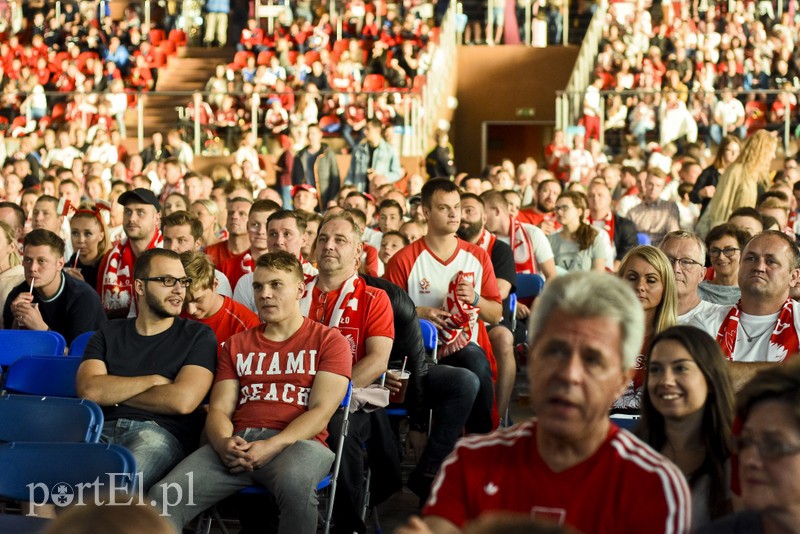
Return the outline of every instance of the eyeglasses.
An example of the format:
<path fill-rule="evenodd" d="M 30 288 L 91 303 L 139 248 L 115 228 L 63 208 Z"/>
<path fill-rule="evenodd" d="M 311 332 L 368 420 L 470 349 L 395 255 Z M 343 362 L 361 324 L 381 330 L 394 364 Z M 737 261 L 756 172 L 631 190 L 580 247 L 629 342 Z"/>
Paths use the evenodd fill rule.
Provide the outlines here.
<path fill-rule="evenodd" d="M 745 450 L 751 447 L 755 447 L 762 459 L 776 459 L 800 453 L 800 445 L 794 445 L 782 442 L 772 438 L 757 439 L 749 436 L 738 436 L 733 438 L 732 444 L 734 452 L 741 454 Z"/>
<path fill-rule="evenodd" d="M 735 253 L 740 251 L 740 248 L 732 247 L 727 247 L 722 249 L 714 247 L 709 249 L 710 256 L 715 257 L 719 256 L 721 254 L 729 258 L 734 257 Z"/>
<path fill-rule="evenodd" d="M 677 263 L 683 269 L 690 269 L 697 265 L 698 266 L 702 266 L 702 264 L 690 258 L 675 258 L 670 256 L 666 256 L 669 262 L 673 267 Z"/>
<path fill-rule="evenodd" d="M 181 278 L 177 278 L 172 276 L 161 276 L 157 277 L 140 278 L 140 280 L 147 282 L 161 282 L 163 286 L 168 287 L 174 287 L 178 282 L 183 288 L 187 288 L 192 284 L 193 279 L 188 277 Z"/>

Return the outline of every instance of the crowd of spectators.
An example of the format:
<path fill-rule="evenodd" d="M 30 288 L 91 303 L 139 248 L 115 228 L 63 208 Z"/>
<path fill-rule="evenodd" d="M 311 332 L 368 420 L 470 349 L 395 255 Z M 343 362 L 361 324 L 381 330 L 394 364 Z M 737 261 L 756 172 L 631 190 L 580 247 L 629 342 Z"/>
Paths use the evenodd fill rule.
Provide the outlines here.
<path fill-rule="evenodd" d="M 589 137 L 599 139 L 600 115 L 604 120 L 605 140 L 612 155 L 646 148 L 651 143 L 662 146 L 672 142 L 703 142 L 709 147 L 719 145 L 723 136 L 733 134 L 740 138 L 759 129 L 783 131 L 788 121 L 793 138 L 797 137 L 798 113 L 796 93 L 800 87 L 800 57 L 796 17 L 788 10 L 779 15 L 763 8 L 767 3 L 694 3 L 652 4 L 639 2 L 610 4 L 594 72 L 596 80 L 585 94 L 582 123 Z M 605 101 L 604 111 L 600 104 L 601 97 Z"/>

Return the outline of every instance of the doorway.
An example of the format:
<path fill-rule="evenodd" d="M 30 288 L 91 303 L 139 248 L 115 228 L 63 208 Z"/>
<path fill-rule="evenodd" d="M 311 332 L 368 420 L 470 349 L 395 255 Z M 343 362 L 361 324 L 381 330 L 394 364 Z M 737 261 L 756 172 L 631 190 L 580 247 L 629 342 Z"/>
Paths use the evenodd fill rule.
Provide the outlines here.
<path fill-rule="evenodd" d="M 499 164 L 502 159 L 508 158 L 516 165 L 523 163 L 527 157 L 533 157 L 541 165 L 544 161 L 544 148 L 551 141 L 555 122 L 549 121 L 525 121 L 503 122 L 485 121 L 482 125 L 482 144 L 481 165 L 482 169 L 489 164 Z"/>

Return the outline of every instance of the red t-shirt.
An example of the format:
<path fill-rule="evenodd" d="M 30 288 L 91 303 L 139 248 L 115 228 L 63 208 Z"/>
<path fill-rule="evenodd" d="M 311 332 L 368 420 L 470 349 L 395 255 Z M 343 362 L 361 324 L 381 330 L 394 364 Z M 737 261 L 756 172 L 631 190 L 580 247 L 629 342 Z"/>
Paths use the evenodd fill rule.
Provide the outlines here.
<path fill-rule="evenodd" d="M 267 428 L 281 431 L 300 415 L 308 410 L 308 402 L 315 375 L 318 371 L 325 371 L 350 378 L 352 360 L 348 344 L 340 332 L 306 318 L 297 332 L 285 341 L 275 342 L 265 338 L 261 328 L 254 328 L 233 336 L 223 345 L 219 356 L 215 382 L 226 380 L 237 380 L 240 387 L 239 402 L 232 418 L 235 433 L 247 428 Z M 328 430 L 324 430 L 314 438 L 324 444 Z"/>
<path fill-rule="evenodd" d="M 244 305 L 234 301 L 231 297 L 224 296 L 223 307 L 210 317 L 203 319 L 194 319 L 184 312 L 183 317 L 200 322 L 209 326 L 214 332 L 219 344 L 223 343 L 233 335 L 258 326 L 260 325 L 260 321 L 257 315 Z"/>
<path fill-rule="evenodd" d="M 365 289 L 364 303 L 359 301 L 360 324 L 346 323 L 347 316 L 342 317 L 338 329 L 346 338 L 353 353 L 353 365 L 365 357 L 365 342 L 367 338 L 379 336 L 394 339 L 394 318 L 389 298 L 383 290 L 368 285 Z M 309 318 L 320 321 L 325 318 L 326 323 L 333 315 L 335 307 L 340 295 L 340 290 L 330 291 L 324 294 L 315 285 L 312 294 L 312 301 L 309 311 Z M 324 314 L 320 311 L 324 306 Z"/>
<path fill-rule="evenodd" d="M 205 252 L 211 259 L 217 269 L 225 274 L 233 288 L 240 278 L 245 274 L 253 271 L 253 263 L 249 249 L 240 254 L 233 255 L 228 248 L 227 240 L 216 243 L 206 248 Z"/>
<path fill-rule="evenodd" d="M 521 513 L 534 519 L 567 525 L 583 532 L 602 533 L 690 532 L 690 495 L 685 478 L 677 467 L 631 434 L 612 425 L 606 439 L 592 456 L 580 463 L 561 472 L 554 472 L 540 456 L 536 440 L 536 421 L 530 421 L 511 428 L 501 429 L 488 435 L 468 437 L 459 441 L 454 451 L 444 462 L 433 484 L 430 497 L 423 511 L 423 515 L 443 517 L 459 527 L 487 512 L 502 511 Z"/>

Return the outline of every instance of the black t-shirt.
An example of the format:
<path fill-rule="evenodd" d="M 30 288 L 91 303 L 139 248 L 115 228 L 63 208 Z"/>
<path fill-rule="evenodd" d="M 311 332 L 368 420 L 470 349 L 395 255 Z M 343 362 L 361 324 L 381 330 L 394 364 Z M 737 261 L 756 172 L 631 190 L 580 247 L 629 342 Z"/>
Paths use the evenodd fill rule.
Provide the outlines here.
<path fill-rule="evenodd" d="M 84 281 L 93 287 L 97 287 L 97 282 L 100 263 L 102 256 L 93 264 L 84 264 L 79 260 L 77 263 L 77 268 L 81 273 L 84 278 Z M 76 251 L 69 259 L 66 264 L 70 267 L 76 265 L 75 261 L 78 253 Z"/>
<path fill-rule="evenodd" d="M 61 272 L 62 286 L 56 296 L 49 300 L 45 301 L 34 291 L 33 302 L 37 303 L 43 320 L 51 330 L 57 332 L 63 336 L 69 345 L 75 337 L 85 332 L 98 330 L 107 320 L 98 295 L 95 289 L 86 283 Z M 4 329 L 13 329 L 14 318 L 11 309 L 11 304 L 21 293 L 29 291 L 30 287 L 28 282 L 24 281 L 10 291 L 3 310 Z"/>
<path fill-rule="evenodd" d="M 494 269 L 496 280 L 507 280 L 511 285 L 511 289 L 509 295 L 515 291 L 516 279 L 516 267 L 514 262 L 513 253 L 509 245 L 497 239 L 495 242 L 491 252 L 490 257 Z M 503 300 L 503 318 L 501 324 L 511 329 L 511 315 L 508 296 Z"/>
<path fill-rule="evenodd" d="M 215 372 L 217 356 L 217 342 L 213 331 L 207 326 L 198 322 L 176 317 L 172 326 L 164 332 L 151 336 L 143 336 L 137 333 L 135 326 L 136 319 L 123 319 L 109 321 L 90 339 L 84 353 L 83 360 L 96 359 L 105 362 L 109 375 L 131 377 L 158 374 L 173 381 L 184 365 L 196 365 Z M 181 441 L 187 452 L 191 450 L 198 437 L 204 421 L 202 410 L 199 406 L 192 415 L 173 415 L 159 414 L 124 404 L 103 407 L 105 420 L 128 419 L 143 421 L 153 421 L 169 431 Z"/>

